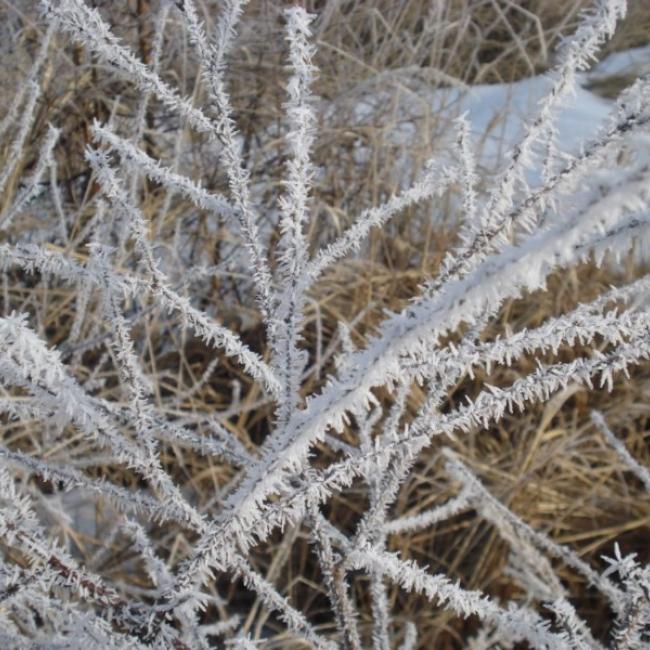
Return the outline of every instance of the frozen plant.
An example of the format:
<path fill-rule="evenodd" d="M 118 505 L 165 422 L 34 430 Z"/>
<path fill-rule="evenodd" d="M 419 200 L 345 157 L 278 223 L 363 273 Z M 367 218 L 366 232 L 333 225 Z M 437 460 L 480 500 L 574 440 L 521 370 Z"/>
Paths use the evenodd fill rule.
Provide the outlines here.
<path fill-rule="evenodd" d="M 603 648 L 575 609 L 550 560 L 563 563 L 601 593 L 615 615 L 610 642 L 620 648 L 643 647 L 648 623 L 649 570 L 618 554 L 604 574 L 501 504 L 452 450 L 443 448 L 449 480 L 461 488 L 445 503 L 415 514 L 391 517 L 391 508 L 421 453 L 437 438 L 447 440 L 486 429 L 508 414 L 544 402 L 570 384 L 611 386 L 614 376 L 650 358 L 649 276 L 615 288 L 535 328 L 484 341 L 479 335 L 506 302 L 543 287 L 552 272 L 626 253 L 650 235 L 649 80 L 643 77 L 622 94 L 604 128 L 574 156 L 555 148 L 554 123 L 558 110 L 571 99 L 578 71 L 586 70 L 627 10 L 624 0 L 597 1 L 560 49 L 547 96 L 487 191 L 479 191 L 476 158 L 467 119 L 457 119 L 457 162 L 450 168 L 433 158 L 412 185 L 364 212 L 328 244 L 312 252 L 308 233 L 316 218 L 312 203 L 319 172 L 312 155 L 318 125 L 311 15 L 298 6 L 285 11 L 289 69 L 285 107 L 286 171 L 273 216 L 256 198 L 228 90 L 226 70 L 246 1 L 224 0 L 215 29 L 208 29 L 194 0 L 157 3 L 152 54 L 147 64 L 121 43 L 99 13 L 82 0 L 42 0 L 46 30 L 41 49 L 0 126 L 8 153 L 0 177 L 0 191 L 11 181 L 27 141 L 39 97 L 39 79 L 53 39 L 70 38 L 96 57 L 104 74 L 114 74 L 138 90 L 139 108 L 128 120 L 117 110 L 106 123 L 94 122 L 86 158 L 98 191 L 87 200 L 84 229 L 72 232 L 73 217 L 58 191 L 55 151 L 60 133 L 52 124 L 29 175 L 0 214 L 5 241 L 0 247 L 2 272 L 34 274 L 51 286 L 73 286 L 77 313 L 67 339 L 51 346 L 37 309 L 0 317 L 1 403 L 8 423 L 42 422 L 44 445 L 31 451 L 5 440 L 0 447 L 0 646 L 8 648 L 265 648 L 264 632 L 247 621 L 249 613 L 219 594 L 219 576 L 239 580 L 284 627 L 285 647 L 408 649 L 426 643 L 388 598 L 392 586 L 417 593 L 457 617 L 475 616 L 483 625 L 470 647 L 510 647 L 521 641 L 535 648 Z M 416 203 L 438 199 L 454 184 L 461 186 L 458 242 L 443 257 L 437 276 L 430 279 L 400 312 L 388 313 L 363 346 L 355 346 L 344 323 L 335 342 L 336 367 L 313 393 L 306 389 L 324 366 L 303 344 L 310 291 L 326 272 L 359 250 L 370 234 Z M 261 444 L 240 440 L 228 426 L 228 417 L 243 408 L 234 388 L 231 411 L 184 412 L 145 359 L 147 346 L 136 332 L 153 311 L 165 336 L 189 331 L 230 358 L 233 383 L 245 372 L 274 409 L 271 428 Z M 492 523 L 512 549 L 511 574 L 528 596 L 504 603 L 389 550 L 391 535 L 407 535 L 471 510 Z M 228 232 L 226 261 L 212 269 L 164 247 L 143 206 L 139 186 L 147 179 L 166 191 L 166 210 L 177 196 L 191 202 Z M 289 547 L 300 531 L 307 532 L 331 610 L 330 624 L 311 619 L 302 602 L 292 602 L 279 588 L 278 571 L 258 571 L 253 551 L 281 529 Z M 148 107 L 154 102 L 207 140 L 227 179 L 228 195 L 219 194 L 179 171 L 178 155 L 168 164 L 143 145 Z M 74 527 L 68 494 L 79 491 L 87 502 L 109 504 L 112 514 L 105 548 L 126 542 L 147 576 L 135 586 L 106 568 L 101 554 L 79 556 L 66 549 L 56 532 Z M 256 310 L 262 324 L 265 353 L 254 349 L 218 314 L 204 308 L 192 291 L 196 279 L 239 273 L 242 298 Z M 569 362 L 544 363 L 506 387 L 485 385 L 475 400 L 444 410 L 449 389 L 477 370 L 510 365 L 522 357 L 541 358 L 577 341 L 592 352 Z M 173 87 L 159 65 L 169 25 L 183 29 L 199 63 L 202 104 Z M 184 447 L 228 466 L 228 480 L 206 504 L 199 501 L 192 481 L 180 486 L 165 450 Z M 367 507 L 350 532 L 335 526 L 323 506 L 354 483 L 367 485 Z M 26 228 L 16 237 L 11 229 L 30 209 L 55 222 L 45 241 Z M 87 455 L 67 461 L 47 448 L 83 442 Z M 137 482 L 122 481 L 88 470 L 101 463 L 127 471 Z M 371 625 L 365 625 L 358 602 L 361 589 L 369 594 Z M 616 449 L 645 483 L 648 475 L 617 442 Z M 417 384 L 426 395 L 414 412 L 408 396 Z M 544 167 L 543 181 L 531 187 L 527 171 Z M 101 368 L 115 368 L 116 385 L 107 387 Z M 213 366 L 188 389 L 188 396 L 205 385 Z M 96 351 L 95 369 L 84 367 L 83 353 Z M 623 149 L 633 152 L 626 165 L 614 163 Z M 594 416 L 611 443 L 613 436 L 600 416 Z M 49 498 L 42 485 L 52 485 L 61 498 Z M 182 223 L 173 242 L 182 247 Z M 354 445 L 339 434 L 354 432 Z"/>

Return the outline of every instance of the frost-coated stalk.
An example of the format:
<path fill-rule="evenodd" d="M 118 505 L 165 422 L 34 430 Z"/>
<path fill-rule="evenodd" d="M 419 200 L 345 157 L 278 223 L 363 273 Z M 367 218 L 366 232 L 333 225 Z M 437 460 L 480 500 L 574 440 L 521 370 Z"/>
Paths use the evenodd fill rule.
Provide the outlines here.
<path fill-rule="evenodd" d="M 276 324 L 274 331 L 275 366 L 283 384 L 283 389 L 276 415 L 276 428 L 282 431 L 298 404 L 301 376 L 307 361 L 307 354 L 298 348 L 305 300 L 305 287 L 301 279 L 304 273 L 308 255 L 308 244 L 304 231 L 309 218 L 309 197 L 313 174 L 311 158 L 315 126 L 315 118 L 311 104 L 310 87 L 314 79 L 315 69 L 311 62 L 313 49 L 309 42 L 311 16 L 299 7 L 285 11 L 287 22 L 287 39 L 289 43 L 292 74 L 287 87 L 289 99 L 285 106 L 290 128 L 287 138 L 290 154 L 287 166 L 286 195 L 280 198 L 281 215 L 280 222 L 281 239 L 278 248 L 279 272 L 281 280 L 277 307 L 273 315 Z M 273 447 L 274 435 L 267 444 Z"/>
<path fill-rule="evenodd" d="M 363 520 L 359 526 L 365 536 L 362 545 L 369 544 L 378 551 L 384 551 L 386 543 L 386 535 L 384 531 L 385 511 L 383 507 L 382 494 L 384 469 L 381 464 L 368 463 L 364 478 L 368 486 L 369 496 L 369 511 L 376 514 L 371 520 L 375 526 L 362 528 Z M 386 590 L 382 575 L 375 571 L 370 574 L 370 592 L 372 603 L 373 631 L 372 629 L 373 647 L 377 650 L 388 650 L 390 642 L 389 637 L 390 620 Z M 373 431 L 382 414 L 381 408 L 367 413 L 363 409 L 354 410 L 354 416 L 359 429 L 360 449 L 362 455 L 370 454 L 375 446 Z M 382 433 L 382 438 L 389 438 L 405 407 L 406 391 L 405 386 L 400 391 Z M 358 536 L 353 542 L 354 546 L 359 546 Z"/>
<path fill-rule="evenodd" d="M 465 510 L 470 506 L 469 493 L 467 490 L 463 490 L 458 496 L 450 499 L 442 505 L 422 512 L 416 515 L 394 519 L 384 525 L 384 531 L 388 534 L 402 534 L 406 532 L 427 528 L 432 526 L 440 522 L 448 520 L 453 516 Z"/>
<path fill-rule="evenodd" d="M 404 640 L 400 646 L 399 645 L 400 650 L 415 650 L 418 638 L 417 637 L 417 629 L 415 625 L 411 622 L 407 622 L 405 626 Z"/>
<path fill-rule="evenodd" d="M 208 191 L 185 176 L 176 173 L 165 167 L 128 141 L 120 137 L 96 121 L 91 128 L 94 138 L 99 142 L 108 146 L 119 154 L 124 165 L 131 170 L 142 170 L 153 180 L 168 188 L 184 195 L 192 201 L 199 207 L 213 211 L 217 215 L 222 215 L 230 218 L 235 215 L 235 209 L 223 195 Z"/>
<path fill-rule="evenodd" d="M 312 283 L 329 267 L 345 256 L 359 249 L 373 228 L 381 227 L 403 210 L 411 206 L 431 198 L 442 196 L 458 174 L 456 169 L 430 161 L 425 167 L 425 172 L 407 189 L 393 196 L 380 206 L 363 211 L 345 231 L 331 243 L 322 248 L 307 265 L 305 282 Z"/>
<path fill-rule="evenodd" d="M 476 163 L 470 141 L 470 127 L 465 114 L 456 119 L 458 133 L 457 138 L 457 147 L 460 160 L 461 175 L 463 196 L 463 210 L 464 222 L 463 227 L 472 229 L 476 228 L 475 215 L 477 208 L 477 199 L 476 186 L 479 180 L 476 171 Z M 461 229 L 460 240 L 469 242 L 470 236 Z"/>
<path fill-rule="evenodd" d="M 25 106 L 23 107 L 17 133 L 11 145 L 8 159 L 4 166 L 0 172 L 0 193 L 4 193 L 8 182 L 11 176 L 20 162 L 20 158 L 23 153 L 24 146 L 34 120 L 36 103 L 41 93 L 41 90 L 37 82 L 31 80 L 26 84 L 29 90 Z"/>
<path fill-rule="evenodd" d="M 555 543 L 547 536 L 533 529 L 491 495 L 471 472 L 452 452 L 446 451 L 448 462 L 446 467 L 449 474 L 471 491 L 472 497 L 497 526 L 502 519 L 514 528 L 516 532 L 551 555 L 560 559 L 586 577 L 590 584 L 596 586 L 608 599 L 613 610 L 618 612 L 621 604 L 621 592 L 607 578 L 600 575 L 592 569 L 571 550 Z"/>
<path fill-rule="evenodd" d="M 592 411 L 591 418 L 594 423 L 602 433 L 608 444 L 612 446 L 618 455 L 630 470 L 642 483 L 649 495 L 650 493 L 650 471 L 635 460 L 625 446 L 614 434 L 607 424 L 602 414 L 597 411 Z"/>
<path fill-rule="evenodd" d="M 153 41 L 151 49 L 151 60 L 149 64 L 153 70 L 154 73 L 158 74 L 160 66 L 160 61 L 163 45 L 165 25 L 169 14 L 170 6 L 167 2 L 161 3 L 156 17 Z M 150 106 L 151 93 L 145 93 L 139 104 L 134 126 L 132 139 L 134 144 L 137 146 L 143 137 L 147 123 L 147 116 Z M 131 198 L 134 199 L 137 191 L 139 176 L 135 174 L 131 177 L 130 192 Z M 141 15 L 140 20 L 144 20 Z"/>
<path fill-rule="evenodd" d="M 59 139 L 60 131 L 49 125 L 47 135 L 42 144 L 39 152 L 38 159 L 35 169 L 28 181 L 27 185 L 22 191 L 18 192 L 11 205 L 0 214 L 0 229 L 6 229 L 20 212 L 39 194 L 44 190 L 41 186 L 42 179 L 48 169 L 53 167 L 54 162 L 53 153 L 55 147 Z M 0 193 L 2 192 L 3 182 L 0 178 Z"/>
<path fill-rule="evenodd" d="M 214 45 L 210 46 L 191 0 L 184 0 L 182 7 L 190 38 L 195 45 L 200 55 L 202 75 L 211 100 L 217 112 L 215 126 L 208 132 L 215 136 L 221 145 L 220 155 L 228 177 L 229 185 L 243 237 L 253 265 L 253 274 L 255 279 L 258 304 L 267 328 L 267 336 L 272 336 L 274 324 L 273 318 L 275 297 L 272 285 L 272 277 L 267 258 L 262 246 L 255 212 L 251 203 L 250 188 L 250 175 L 245 166 L 238 140 L 238 133 L 232 114 L 232 109 L 224 78 L 224 58 L 231 46 L 234 28 L 248 0 L 228 0 L 224 6 Z"/>
<path fill-rule="evenodd" d="M 431 575 L 418 566 L 414 562 L 401 560 L 396 554 L 385 552 L 379 553 L 372 550 L 361 549 L 353 551 L 349 559 L 350 568 L 369 570 L 375 569 L 407 591 L 414 591 L 422 594 L 434 602 L 439 602 L 462 617 L 474 614 L 482 620 L 494 623 L 508 631 L 513 640 L 526 640 L 535 648 L 549 647 L 568 650 L 570 647 L 561 636 L 550 631 L 541 618 L 530 610 L 512 607 L 507 610 L 501 608 L 481 592 L 464 590 L 460 586 L 453 584 L 443 575 Z"/>
<path fill-rule="evenodd" d="M 322 522 L 322 515 L 314 511 L 311 515 L 311 522 L 313 541 L 327 590 L 328 597 L 332 605 L 343 647 L 347 650 L 360 650 L 362 647 L 357 626 L 356 614 L 349 596 L 347 583 L 345 579 L 345 572 L 342 560 L 334 555 L 330 539 Z"/>
<path fill-rule="evenodd" d="M 126 193 L 109 164 L 107 157 L 100 152 L 88 152 L 87 157 L 110 199 L 114 201 L 128 219 L 137 245 L 150 275 L 152 290 L 159 294 L 165 302 L 179 310 L 197 332 L 207 340 L 213 339 L 217 345 L 223 346 L 228 353 L 236 356 L 253 375 L 263 380 L 271 392 L 278 391 L 278 382 L 272 370 L 253 352 L 239 340 L 230 330 L 208 320 L 204 314 L 191 308 L 188 300 L 180 296 L 169 288 L 166 276 L 160 269 L 148 240 L 147 228 L 142 215 L 130 202 Z"/>
<path fill-rule="evenodd" d="M 58 28 L 56 21 L 52 20 L 48 24 L 42 40 L 40 46 L 38 53 L 33 62 L 29 72 L 21 85 L 14 94 L 12 101 L 0 123 L 0 138 L 2 138 L 6 132 L 12 125 L 18 121 L 21 114 L 20 107 L 24 100 L 25 94 L 29 89 L 31 95 L 34 91 L 34 84 L 38 85 L 38 79 L 49 53 L 50 45 L 55 34 Z M 33 111 L 32 101 L 30 97 L 23 108 L 21 121 L 32 119 L 30 111 Z"/>
<path fill-rule="evenodd" d="M 287 624 L 288 628 L 303 637 L 320 650 L 334 650 L 334 644 L 324 639 L 318 635 L 311 625 L 301 613 L 290 605 L 270 584 L 250 567 L 246 560 L 238 556 L 234 561 L 232 567 L 248 587 L 255 590 L 267 607 L 278 612 L 281 619 Z"/>
<path fill-rule="evenodd" d="M 109 262 L 107 253 L 97 242 L 92 249 L 90 263 L 96 267 L 97 276 L 105 281 L 100 289 L 103 296 L 104 309 L 107 317 L 114 325 L 115 336 L 112 342 L 113 351 L 118 361 L 122 383 L 128 392 L 136 418 L 136 426 L 139 435 L 142 439 L 143 449 L 147 455 L 149 462 L 154 463 L 157 459 L 157 445 L 151 430 L 153 418 L 148 400 L 151 390 L 150 385 L 143 373 L 134 351 L 134 346 L 115 291 L 110 282 Z"/>

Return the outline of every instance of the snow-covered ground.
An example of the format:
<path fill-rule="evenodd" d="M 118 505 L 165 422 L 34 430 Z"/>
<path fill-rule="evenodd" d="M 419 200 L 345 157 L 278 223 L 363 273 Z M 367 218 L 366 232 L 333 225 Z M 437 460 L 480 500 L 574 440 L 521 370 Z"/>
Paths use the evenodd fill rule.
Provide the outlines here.
<path fill-rule="evenodd" d="M 489 167 L 500 160 L 503 149 L 513 145 L 522 134 L 524 124 L 529 123 L 536 110 L 538 104 L 548 91 L 550 80 L 547 76 L 541 75 L 509 84 L 477 85 L 458 95 L 459 112 L 466 112 L 475 137 L 482 143 L 482 162 Z M 608 78 L 617 77 L 631 79 L 650 72 L 650 46 L 615 53 L 607 57 L 588 72 L 578 74 L 578 82 L 574 96 L 558 113 L 556 125 L 557 131 L 556 140 L 559 150 L 569 153 L 575 153 L 583 142 L 595 136 L 612 109 L 614 101 L 599 95 L 590 89 L 600 86 Z"/>
<path fill-rule="evenodd" d="M 384 88 L 374 93 L 367 83 L 359 90 L 357 97 L 347 99 L 355 102 L 355 116 L 360 124 L 382 124 L 389 106 L 393 114 L 398 116 L 388 138 L 407 155 L 422 136 L 422 128 L 426 128 L 425 111 L 437 118 L 444 116 L 443 125 L 435 135 L 438 152 L 446 148 L 438 139 L 448 137 L 448 145 L 456 138 L 450 123 L 452 119 L 464 112 L 469 122 L 479 156 L 479 165 L 486 171 L 495 171 L 504 155 L 523 134 L 524 124 L 529 123 L 552 80 L 545 74 L 511 83 L 439 88 L 431 91 L 425 83 L 401 79 L 396 75 L 390 91 Z M 650 46 L 614 53 L 595 65 L 590 71 L 578 74 L 575 93 L 558 112 L 556 126 L 556 145 L 561 152 L 576 153 L 582 143 L 596 135 L 613 108 L 614 100 L 600 95 L 596 89 L 617 76 L 619 88 L 641 75 L 650 73 Z M 412 173 L 409 162 L 405 159 L 397 166 L 407 179 Z M 357 156 L 360 163 L 364 161 L 364 143 L 359 143 Z M 330 115 L 340 108 L 335 102 Z"/>

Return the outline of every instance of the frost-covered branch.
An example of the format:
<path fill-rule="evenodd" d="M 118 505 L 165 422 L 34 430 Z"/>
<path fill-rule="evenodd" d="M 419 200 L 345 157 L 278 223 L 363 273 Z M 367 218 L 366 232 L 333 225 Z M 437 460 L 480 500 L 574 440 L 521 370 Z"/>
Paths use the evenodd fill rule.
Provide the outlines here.
<path fill-rule="evenodd" d="M 594 423 L 602 433 L 606 440 L 614 449 L 618 455 L 625 464 L 637 477 L 643 484 L 647 492 L 650 494 L 650 471 L 639 463 L 630 453 L 622 442 L 616 437 L 607 424 L 602 414 L 597 411 L 593 411 L 591 416 Z"/>

